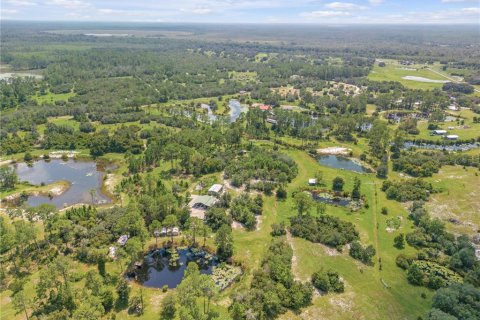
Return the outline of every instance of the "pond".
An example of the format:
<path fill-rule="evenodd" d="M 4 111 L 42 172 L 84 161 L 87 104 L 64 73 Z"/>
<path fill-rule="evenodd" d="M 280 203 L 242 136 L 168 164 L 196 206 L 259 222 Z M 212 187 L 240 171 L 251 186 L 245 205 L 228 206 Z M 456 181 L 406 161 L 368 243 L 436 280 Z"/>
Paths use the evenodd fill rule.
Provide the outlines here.
<path fill-rule="evenodd" d="M 167 251 L 167 249 L 160 249 L 154 251 L 146 256 L 141 267 L 135 270 L 136 280 L 147 287 L 158 288 L 162 288 L 165 284 L 170 288 L 174 288 L 182 281 L 185 270 L 189 262 L 193 261 L 197 263 L 202 274 L 211 274 L 214 266 L 218 264 L 216 257 L 200 250 L 193 251 L 190 249 L 178 249 L 179 260 L 176 267 L 172 267 L 169 265 L 170 255 Z"/>
<path fill-rule="evenodd" d="M 29 166 L 25 163 L 18 163 L 15 167 L 19 180 L 28 182 L 35 185 L 48 184 L 62 180 L 70 182 L 70 188 L 61 194 L 52 198 L 45 196 L 29 196 L 27 203 L 31 206 L 37 206 L 44 203 L 49 203 L 54 205 L 58 208 L 60 208 L 78 203 L 92 203 L 92 196 L 90 190 L 95 189 L 94 203 L 98 204 L 110 202 L 110 199 L 101 192 L 101 186 L 104 173 L 102 168 L 96 162 L 90 161 L 77 161 L 71 160 L 65 161 L 58 159 L 53 159 L 50 161 L 38 161 L 33 163 L 33 166 Z"/>
<path fill-rule="evenodd" d="M 356 162 L 351 159 L 344 157 L 336 155 L 323 155 L 316 157 L 319 163 L 329 167 L 346 170 L 361 173 L 367 173 L 371 172 L 369 169 Z"/>
<path fill-rule="evenodd" d="M 352 201 L 352 200 L 348 198 L 344 198 L 334 197 L 330 195 L 313 192 L 312 193 L 312 198 L 316 201 L 322 202 L 333 205 L 348 206 L 349 206 Z"/>
<path fill-rule="evenodd" d="M 206 104 L 201 104 L 201 108 L 207 110 L 207 115 L 209 120 L 211 121 L 215 121 L 217 118 L 217 117 L 213 112 L 211 109 L 210 105 Z"/>
<path fill-rule="evenodd" d="M 242 113 L 246 113 L 248 110 L 247 106 L 241 105 L 239 101 L 235 99 L 231 99 L 230 101 L 229 99 L 230 115 L 230 122 L 235 122 L 241 114 Z"/>
<path fill-rule="evenodd" d="M 419 148 L 420 149 L 440 150 L 453 151 L 466 151 L 478 148 L 480 148 L 480 144 L 476 143 L 472 143 L 460 144 L 457 145 L 453 144 L 449 145 L 435 144 L 422 143 L 412 142 L 405 142 L 403 149 Z"/>

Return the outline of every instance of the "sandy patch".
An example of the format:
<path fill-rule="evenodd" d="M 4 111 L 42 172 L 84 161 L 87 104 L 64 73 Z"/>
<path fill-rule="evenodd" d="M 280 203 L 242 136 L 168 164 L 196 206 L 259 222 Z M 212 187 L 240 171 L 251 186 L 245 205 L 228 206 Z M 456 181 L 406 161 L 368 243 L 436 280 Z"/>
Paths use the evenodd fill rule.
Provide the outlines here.
<path fill-rule="evenodd" d="M 190 216 L 193 217 L 195 217 L 204 220 L 205 216 L 206 210 L 201 209 L 197 208 L 191 208 L 191 212 Z"/>
<path fill-rule="evenodd" d="M 239 230 L 245 229 L 244 228 L 243 224 L 239 223 L 241 222 L 233 221 L 231 225 L 232 229 Z"/>
<path fill-rule="evenodd" d="M 256 223 L 256 229 L 257 231 L 261 229 L 260 228 L 263 218 L 261 215 L 257 215 L 256 217 L 255 215 Z"/>
<path fill-rule="evenodd" d="M 351 149 L 343 147 L 329 147 L 325 148 L 317 149 L 317 153 L 324 154 L 343 155 L 349 155 L 351 151 Z"/>
<path fill-rule="evenodd" d="M 0 160 L 0 166 L 2 166 L 12 164 L 12 160 Z"/>
<path fill-rule="evenodd" d="M 287 241 L 291 247 L 292 249 L 292 272 L 294 276 L 294 279 L 298 281 L 301 281 L 298 270 L 298 256 L 297 258 L 294 242 L 291 234 L 287 229 L 286 237 Z"/>
<path fill-rule="evenodd" d="M 334 308 L 339 309 L 343 312 L 352 312 L 354 305 L 353 299 L 354 299 L 354 292 L 350 292 L 342 295 L 333 295 L 329 298 L 329 302 Z"/>
<path fill-rule="evenodd" d="M 49 153 L 50 158 L 54 159 L 58 159 L 62 158 L 63 155 L 65 155 L 69 158 L 73 158 L 79 154 L 79 152 L 77 151 L 65 151 L 61 150 L 59 151 L 53 151 Z"/>
<path fill-rule="evenodd" d="M 115 181 L 115 175 L 111 173 L 107 173 L 109 174 L 106 174 L 104 182 L 103 182 L 105 187 L 108 192 L 112 194 L 114 193 Z"/>

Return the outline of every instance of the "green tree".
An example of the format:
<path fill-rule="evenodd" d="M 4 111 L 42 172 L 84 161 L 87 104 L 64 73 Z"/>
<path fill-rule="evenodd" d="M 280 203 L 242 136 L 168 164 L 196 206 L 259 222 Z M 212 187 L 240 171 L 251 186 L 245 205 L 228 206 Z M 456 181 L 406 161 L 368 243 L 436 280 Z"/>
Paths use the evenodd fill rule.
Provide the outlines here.
<path fill-rule="evenodd" d="M 175 318 L 176 313 L 177 309 L 176 306 L 175 295 L 172 293 L 168 293 L 162 301 L 162 305 L 161 310 L 162 308 L 161 315 L 162 319 L 167 320 L 171 320 Z"/>
<path fill-rule="evenodd" d="M 405 241 L 404 234 L 402 233 L 398 235 L 394 238 L 394 246 L 398 249 L 403 249 L 405 246 Z"/>
<path fill-rule="evenodd" d="M 116 290 L 118 297 L 117 304 L 122 307 L 126 307 L 127 306 L 129 301 L 129 297 L 131 289 L 127 281 L 122 277 L 124 276 L 120 276 L 118 281 L 117 284 Z"/>
<path fill-rule="evenodd" d="M 27 320 L 29 320 L 28 306 L 30 305 L 31 301 L 25 297 L 24 291 L 20 290 L 14 294 L 12 298 L 12 302 L 13 306 L 16 311 L 17 314 L 22 312 L 24 313 Z"/>
<path fill-rule="evenodd" d="M 165 227 L 170 229 L 171 237 L 171 242 L 173 246 L 173 227 L 179 226 L 178 225 L 178 220 L 176 216 L 172 214 L 166 216 L 163 222 L 163 224 Z"/>
<path fill-rule="evenodd" d="M 407 270 L 407 279 L 411 284 L 418 285 L 423 285 L 424 281 L 424 274 L 416 263 L 414 261 Z"/>
<path fill-rule="evenodd" d="M 332 184 L 332 189 L 335 191 L 341 192 L 342 191 L 344 186 L 344 182 L 343 178 L 337 176 L 337 177 L 334 178 Z"/>
<path fill-rule="evenodd" d="M 192 245 L 190 246 L 195 247 L 196 243 L 196 237 L 202 230 L 204 223 L 202 220 L 196 217 L 190 217 L 187 221 L 188 230 L 190 235 L 192 239 Z"/>
<path fill-rule="evenodd" d="M 354 182 L 354 184 L 351 195 L 353 200 L 359 200 L 361 196 L 360 190 L 361 182 L 359 178 L 357 177 L 355 177 Z"/>
<path fill-rule="evenodd" d="M 215 241 L 217 248 L 217 254 L 220 260 L 224 261 L 230 258 L 233 254 L 233 240 L 232 231 L 230 226 L 223 224 L 219 229 L 216 234 Z"/>
<path fill-rule="evenodd" d="M 296 193 L 293 199 L 294 199 L 294 205 L 298 213 L 298 215 L 303 215 L 303 214 L 308 212 L 313 205 L 314 203 L 312 197 L 309 193 L 305 192 L 299 192 L 297 193 Z"/>
<path fill-rule="evenodd" d="M 143 251 L 143 246 L 141 242 L 137 237 L 133 237 L 128 240 L 125 246 L 125 250 L 129 257 L 129 263 L 130 267 L 134 265 L 136 261 L 142 261 L 144 252 Z"/>
<path fill-rule="evenodd" d="M 14 168 L 9 166 L 1 166 L 0 169 L 0 191 L 5 191 L 9 190 L 14 189 L 18 181 L 18 178 L 16 172 Z"/>

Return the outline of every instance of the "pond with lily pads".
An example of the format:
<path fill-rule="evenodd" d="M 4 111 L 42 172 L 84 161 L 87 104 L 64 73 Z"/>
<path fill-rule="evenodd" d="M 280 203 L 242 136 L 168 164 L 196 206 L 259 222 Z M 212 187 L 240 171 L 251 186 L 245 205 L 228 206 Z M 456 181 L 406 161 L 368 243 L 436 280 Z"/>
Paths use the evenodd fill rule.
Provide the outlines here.
<path fill-rule="evenodd" d="M 142 265 L 134 270 L 133 274 L 128 276 L 134 276 L 137 281 L 147 287 L 156 288 L 161 288 L 166 285 L 170 288 L 175 288 L 183 279 L 185 270 L 189 262 L 196 262 L 202 274 L 212 274 L 214 266 L 218 265 L 218 260 L 216 256 L 202 250 L 196 249 L 177 249 L 177 254 L 175 263 L 171 262 L 172 255 L 169 249 L 163 248 L 154 251 L 145 256 Z"/>

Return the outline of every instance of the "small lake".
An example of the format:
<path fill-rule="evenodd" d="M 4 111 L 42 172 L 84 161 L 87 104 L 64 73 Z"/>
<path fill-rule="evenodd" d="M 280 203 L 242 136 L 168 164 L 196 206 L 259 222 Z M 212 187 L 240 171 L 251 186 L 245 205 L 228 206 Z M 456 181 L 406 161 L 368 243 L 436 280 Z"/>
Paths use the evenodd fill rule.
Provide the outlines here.
<path fill-rule="evenodd" d="M 207 104 L 201 104 L 201 108 L 207 110 L 207 114 L 208 118 L 211 122 L 217 120 L 217 116 L 215 115 L 211 109 L 211 106 Z"/>
<path fill-rule="evenodd" d="M 241 105 L 239 101 L 235 99 L 231 99 L 230 101 L 229 99 L 230 115 L 230 122 L 232 123 L 236 121 L 242 113 L 246 113 L 248 111 L 248 107 Z"/>
<path fill-rule="evenodd" d="M 179 259 L 176 267 L 169 266 L 169 260 L 170 256 L 165 248 L 154 251 L 145 257 L 143 264 L 140 268 L 135 270 L 136 280 L 147 287 L 158 288 L 162 288 L 165 284 L 170 288 L 174 288 L 182 281 L 185 270 L 189 262 L 194 261 L 199 265 L 199 269 L 202 274 L 211 274 L 214 266 L 218 264 L 218 262 L 215 257 L 210 255 L 211 259 L 204 259 L 204 252 L 200 251 L 198 254 L 194 254 L 190 249 L 178 249 Z"/>
<path fill-rule="evenodd" d="M 316 201 L 322 202 L 333 205 L 348 206 L 349 206 L 352 201 L 350 199 L 346 198 L 335 198 L 331 197 L 323 196 L 320 194 L 316 193 L 312 193 L 312 198 Z"/>
<path fill-rule="evenodd" d="M 53 159 L 48 162 L 42 160 L 33 163 L 31 167 L 24 163 L 19 163 L 15 166 L 19 180 L 28 182 L 35 185 L 39 185 L 43 183 L 48 184 L 52 183 L 56 181 L 65 180 L 70 182 L 70 188 L 61 194 L 50 199 L 48 196 L 29 196 L 27 203 L 31 206 L 37 206 L 44 203 L 49 203 L 54 205 L 59 208 L 79 203 L 92 203 L 92 197 L 89 190 L 96 189 L 96 195 L 93 200 L 97 204 L 110 202 L 110 199 L 101 192 L 101 186 L 104 173 L 96 162 L 90 161 L 77 161 L 71 160 L 65 161 L 58 159 Z"/>
<path fill-rule="evenodd" d="M 322 155 L 317 157 L 317 160 L 319 163 L 329 167 L 346 170 L 361 173 L 367 173 L 371 172 L 369 169 L 354 161 L 348 158 L 336 155 Z"/>

